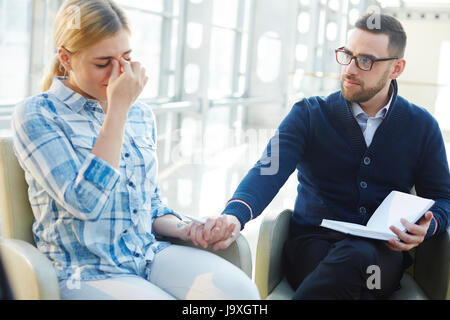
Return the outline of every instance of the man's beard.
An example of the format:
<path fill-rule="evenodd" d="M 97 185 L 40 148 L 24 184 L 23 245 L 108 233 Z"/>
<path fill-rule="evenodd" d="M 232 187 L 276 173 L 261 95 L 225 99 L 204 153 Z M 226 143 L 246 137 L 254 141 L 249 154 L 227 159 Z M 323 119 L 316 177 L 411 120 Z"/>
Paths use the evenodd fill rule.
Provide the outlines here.
<path fill-rule="evenodd" d="M 389 71 L 388 69 L 375 86 L 370 88 L 365 88 L 363 83 L 354 78 L 348 76 L 342 75 L 341 78 L 341 90 L 343 97 L 347 100 L 351 102 L 359 103 L 363 103 L 368 101 L 371 99 L 384 88 L 389 79 L 388 77 Z M 350 93 L 348 89 L 344 87 L 343 83 L 346 79 L 352 82 L 359 84 L 359 90 L 352 93 Z"/>

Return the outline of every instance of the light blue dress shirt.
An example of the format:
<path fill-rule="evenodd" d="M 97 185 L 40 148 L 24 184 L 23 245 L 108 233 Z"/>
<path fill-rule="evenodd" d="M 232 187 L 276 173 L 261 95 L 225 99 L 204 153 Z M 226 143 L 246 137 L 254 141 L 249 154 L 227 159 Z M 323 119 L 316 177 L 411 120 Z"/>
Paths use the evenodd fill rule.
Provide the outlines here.
<path fill-rule="evenodd" d="M 391 96 L 387 104 L 381 109 L 377 113 L 374 117 L 369 116 L 360 106 L 358 103 L 352 102 L 351 107 L 352 112 L 359 125 L 361 129 L 366 142 L 367 148 L 369 148 L 373 139 L 375 133 L 377 129 L 384 119 L 389 109 L 392 100 L 393 94 Z"/>
<path fill-rule="evenodd" d="M 12 121 L 14 151 L 25 173 L 31 206 L 35 217 L 33 232 L 37 248 L 50 259 L 56 269 L 59 280 L 66 279 L 76 276 L 81 280 L 95 280 L 128 274 L 148 276 L 148 266 L 156 253 L 170 244 L 156 240 L 152 230 L 153 221 L 158 217 L 168 214 L 180 216 L 161 202 L 158 190 L 155 118 L 150 108 L 143 103 L 137 102 L 130 108 L 125 128 L 119 170 L 91 152 L 106 116 L 98 102 L 84 97 L 65 86 L 62 78 L 56 77 L 48 92 L 30 98 L 16 106 Z"/>

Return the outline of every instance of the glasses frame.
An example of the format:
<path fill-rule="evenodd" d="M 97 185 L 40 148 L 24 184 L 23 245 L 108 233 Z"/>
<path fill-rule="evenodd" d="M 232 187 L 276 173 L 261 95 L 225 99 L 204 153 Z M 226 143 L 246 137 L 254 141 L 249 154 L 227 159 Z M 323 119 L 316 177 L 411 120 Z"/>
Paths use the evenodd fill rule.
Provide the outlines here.
<path fill-rule="evenodd" d="M 353 59 L 355 60 L 356 65 L 360 70 L 365 71 L 371 71 L 375 62 L 384 61 L 394 60 L 400 58 L 397 56 L 388 57 L 380 58 L 373 58 L 369 56 L 365 55 L 359 55 L 357 56 L 349 54 L 345 49 L 345 47 L 341 47 L 337 49 L 335 49 L 335 51 L 336 61 L 341 65 L 350 65 Z M 365 70 L 367 69 L 362 69 L 359 64 L 357 58 L 359 57 L 362 56 L 368 58 L 372 61 L 370 68 L 371 69 Z M 338 57 L 338 52 L 342 52 L 352 57 L 351 58 L 350 60 L 347 64 L 339 62 Z"/>

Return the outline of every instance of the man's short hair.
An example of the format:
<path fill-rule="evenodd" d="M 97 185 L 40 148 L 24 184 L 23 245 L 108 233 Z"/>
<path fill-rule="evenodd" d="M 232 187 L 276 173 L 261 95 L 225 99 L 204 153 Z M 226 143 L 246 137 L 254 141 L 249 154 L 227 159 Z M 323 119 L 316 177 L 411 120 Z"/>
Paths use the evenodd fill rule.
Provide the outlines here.
<path fill-rule="evenodd" d="M 384 34 L 388 35 L 389 39 L 389 44 L 388 46 L 389 54 L 393 56 L 403 57 L 404 55 L 407 39 L 406 34 L 400 22 L 395 18 L 391 16 L 384 14 L 369 13 L 363 16 L 355 23 L 355 27 L 372 33 L 379 34 Z M 374 25 L 374 20 L 379 19 L 376 23 Z"/>

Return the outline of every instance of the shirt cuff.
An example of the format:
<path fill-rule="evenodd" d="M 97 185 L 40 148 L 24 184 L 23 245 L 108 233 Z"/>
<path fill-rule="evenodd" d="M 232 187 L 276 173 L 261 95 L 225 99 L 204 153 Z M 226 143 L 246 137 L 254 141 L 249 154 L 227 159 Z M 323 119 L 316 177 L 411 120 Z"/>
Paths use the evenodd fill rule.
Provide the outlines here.
<path fill-rule="evenodd" d="M 227 204 L 225 208 L 222 213 L 223 214 L 230 214 L 236 216 L 239 221 L 240 221 L 241 225 L 241 230 L 243 229 L 245 224 L 250 220 L 253 219 L 253 211 L 251 206 L 245 201 L 241 199 L 231 199 Z"/>
<path fill-rule="evenodd" d="M 425 240 L 426 240 L 432 237 L 435 233 L 437 228 L 436 228 L 437 226 L 435 218 L 433 217 L 430 222 L 430 223 L 429 227 L 425 236 Z"/>
<path fill-rule="evenodd" d="M 172 209 L 168 208 L 164 206 L 159 206 L 161 207 L 156 208 L 153 215 L 153 219 L 157 219 L 156 218 L 171 214 L 172 215 L 173 215 L 180 220 L 183 220 L 181 216 L 182 215 L 180 215 Z"/>
<path fill-rule="evenodd" d="M 80 169 L 79 174 L 77 180 L 84 179 L 96 185 L 101 189 L 109 191 L 113 190 L 118 182 L 120 178 L 120 172 L 113 167 L 107 162 L 94 154 L 90 153 L 91 154 L 87 155 L 85 161 Z M 79 183 L 82 181 L 76 181 Z"/>

